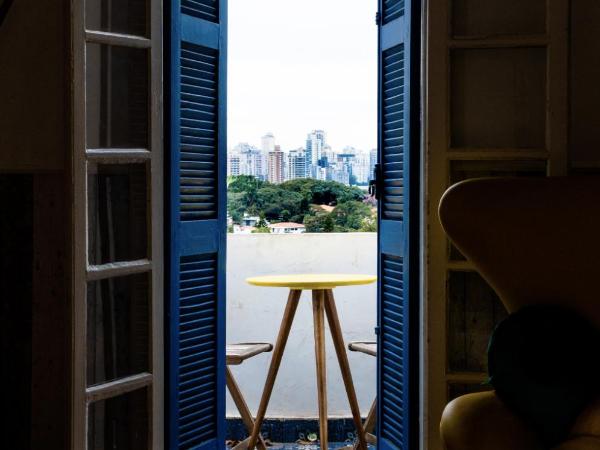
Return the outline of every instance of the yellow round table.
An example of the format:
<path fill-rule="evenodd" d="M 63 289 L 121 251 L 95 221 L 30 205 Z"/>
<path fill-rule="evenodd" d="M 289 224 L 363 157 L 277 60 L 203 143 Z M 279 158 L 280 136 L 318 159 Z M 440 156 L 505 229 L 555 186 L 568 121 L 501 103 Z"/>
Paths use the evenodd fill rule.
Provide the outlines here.
<path fill-rule="evenodd" d="M 325 353 L 325 334 L 324 317 L 327 317 L 337 357 L 357 432 L 359 448 L 367 450 L 364 431 L 341 328 L 333 293 L 335 287 L 371 284 L 377 280 L 376 276 L 359 274 L 301 274 L 299 275 L 285 275 L 252 277 L 246 280 L 249 284 L 257 286 L 286 288 L 290 289 L 289 295 L 272 356 L 268 373 L 252 433 L 248 441 L 248 448 L 253 449 L 256 444 L 265 415 L 299 301 L 303 290 L 312 290 L 312 299 L 315 346 L 320 435 L 321 450 L 328 449 L 326 376 Z"/>

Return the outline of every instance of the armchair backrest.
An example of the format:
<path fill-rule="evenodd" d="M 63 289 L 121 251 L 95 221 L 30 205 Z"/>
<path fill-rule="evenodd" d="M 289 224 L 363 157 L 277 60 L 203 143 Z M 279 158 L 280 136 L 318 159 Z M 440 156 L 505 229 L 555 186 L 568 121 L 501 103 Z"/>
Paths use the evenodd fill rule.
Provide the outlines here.
<path fill-rule="evenodd" d="M 551 303 L 573 308 L 600 327 L 600 177 L 571 177 L 567 178 L 501 178 L 468 180 L 454 185 L 447 190 L 440 203 L 439 213 L 443 228 L 456 246 L 475 266 L 480 273 L 495 290 L 508 310 L 512 312 L 526 305 L 538 303 Z"/>

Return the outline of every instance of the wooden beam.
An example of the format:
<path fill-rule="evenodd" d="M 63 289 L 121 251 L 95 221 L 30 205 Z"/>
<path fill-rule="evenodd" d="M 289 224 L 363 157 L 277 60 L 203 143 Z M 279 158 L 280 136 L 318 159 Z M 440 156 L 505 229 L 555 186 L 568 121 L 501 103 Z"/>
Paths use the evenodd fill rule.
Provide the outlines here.
<path fill-rule="evenodd" d="M 86 149 L 86 157 L 91 161 L 102 163 L 127 163 L 142 162 L 150 160 L 153 154 L 147 149 L 121 149 L 107 148 L 105 149 Z"/>
<path fill-rule="evenodd" d="M 86 389 L 86 401 L 89 403 L 107 399 L 149 386 L 152 384 L 153 376 L 149 373 L 142 373 L 91 387 Z"/>
<path fill-rule="evenodd" d="M 87 281 L 94 281 L 109 278 L 148 272 L 152 270 L 152 262 L 146 259 L 131 261 L 124 262 L 110 263 L 99 265 L 94 265 L 88 266 L 87 273 Z"/>
<path fill-rule="evenodd" d="M 151 48 L 151 40 L 137 36 L 99 31 L 87 31 L 86 29 L 85 36 L 86 42 L 102 44 L 135 48 Z"/>

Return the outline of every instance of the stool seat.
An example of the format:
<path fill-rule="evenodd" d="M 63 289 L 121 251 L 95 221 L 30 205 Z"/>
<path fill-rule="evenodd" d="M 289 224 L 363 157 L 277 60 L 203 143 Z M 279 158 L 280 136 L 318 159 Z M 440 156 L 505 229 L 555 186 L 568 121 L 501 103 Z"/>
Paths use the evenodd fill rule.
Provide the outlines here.
<path fill-rule="evenodd" d="M 369 341 L 367 342 L 355 341 L 348 344 L 348 349 L 351 351 L 363 353 L 372 356 L 377 356 L 377 343 Z"/>
<path fill-rule="evenodd" d="M 271 352 L 273 348 L 272 344 L 268 343 L 240 343 L 236 344 L 230 344 L 226 345 L 226 365 L 241 365 L 245 360 L 262 353 Z"/>

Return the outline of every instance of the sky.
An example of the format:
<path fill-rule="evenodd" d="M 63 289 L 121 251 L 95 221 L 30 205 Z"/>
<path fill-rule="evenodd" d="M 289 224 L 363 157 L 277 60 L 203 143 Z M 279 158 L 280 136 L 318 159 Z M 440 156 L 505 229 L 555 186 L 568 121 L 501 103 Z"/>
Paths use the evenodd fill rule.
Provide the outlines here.
<path fill-rule="evenodd" d="M 327 133 L 328 142 L 335 151 L 349 145 L 365 151 L 376 147 L 377 93 L 377 28 L 375 24 L 376 0 L 229 0 L 228 75 L 228 147 L 232 148 L 240 142 L 247 142 L 260 147 L 260 137 L 271 131 L 284 151 L 305 146 L 306 135 L 313 129 L 324 129 Z"/>

